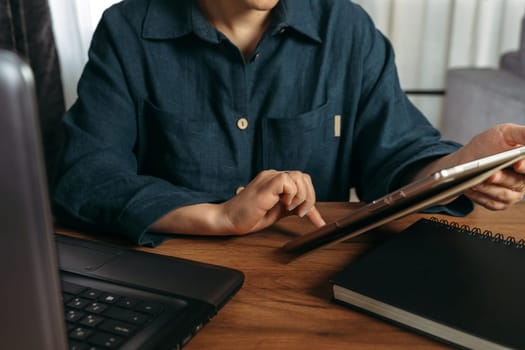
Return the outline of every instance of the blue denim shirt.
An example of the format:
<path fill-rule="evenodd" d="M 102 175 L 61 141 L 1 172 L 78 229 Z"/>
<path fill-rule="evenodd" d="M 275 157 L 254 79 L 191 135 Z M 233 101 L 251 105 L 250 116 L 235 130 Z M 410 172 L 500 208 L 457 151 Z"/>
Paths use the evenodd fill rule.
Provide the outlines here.
<path fill-rule="evenodd" d="M 355 187 L 361 199 L 368 201 L 392 191 L 409 165 L 456 151 L 458 144 L 441 141 L 439 134 L 409 101 L 400 87 L 391 46 L 361 8 L 347 0 L 281 0 L 273 12 L 272 21 L 254 52 L 247 58 L 223 35 L 210 25 L 194 0 L 126 0 L 106 10 L 95 32 L 89 52 L 89 59 L 78 86 L 78 99 L 65 118 L 66 143 L 53 196 L 57 211 L 76 222 L 124 235 L 136 243 L 156 245 L 162 237 L 146 231 L 152 223 L 174 208 L 197 203 L 226 201 L 263 169 L 299 170 L 311 174 L 318 201 L 348 201 L 350 187 Z"/>

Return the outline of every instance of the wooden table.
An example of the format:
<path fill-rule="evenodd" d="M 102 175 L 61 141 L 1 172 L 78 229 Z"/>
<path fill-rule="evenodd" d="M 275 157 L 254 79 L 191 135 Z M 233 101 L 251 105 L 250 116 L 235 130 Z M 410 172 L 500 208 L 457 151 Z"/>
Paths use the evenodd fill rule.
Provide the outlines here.
<path fill-rule="evenodd" d="M 245 282 L 243 287 L 209 324 L 191 340 L 185 349 L 393 349 L 446 349 L 445 345 L 377 319 L 331 302 L 331 287 L 329 281 L 334 274 L 375 245 L 406 227 L 419 218 L 433 216 L 514 236 L 518 239 L 525 238 L 525 203 L 521 203 L 505 211 L 493 212 L 478 207 L 472 214 L 464 218 L 454 218 L 436 215 L 411 215 L 349 241 L 319 250 L 297 260 L 289 261 L 279 249 L 287 240 L 313 228 L 308 222 L 295 217 L 286 218 L 270 229 L 243 237 L 221 238 L 200 238 L 180 237 L 167 241 L 155 249 L 139 248 L 146 251 L 192 259 L 239 269 L 245 273 Z M 343 216 L 356 207 L 353 203 L 319 203 L 318 207 L 327 221 Z"/>

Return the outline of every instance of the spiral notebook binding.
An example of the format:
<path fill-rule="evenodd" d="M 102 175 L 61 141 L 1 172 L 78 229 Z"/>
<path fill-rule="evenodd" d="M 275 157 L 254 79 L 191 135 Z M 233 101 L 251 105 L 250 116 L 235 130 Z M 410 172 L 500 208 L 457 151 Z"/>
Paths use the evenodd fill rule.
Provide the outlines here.
<path fill-rule="evenodd" d="M 519 248 L 525 248 L 525 240 L 523 239 L 516 241 L 515 237 L 511 236 L 506 236 L 501 233 L 494 233 L 490 230 L 486 230 L 482 231 L 479 227 L 471 227 L 466 224 L 460 224 L 453 221 L 449 221 L 445 219 L 440 219 L 436 217 L 431 217 L 430 220 L 436 223 L 444 225 L 448 230 L 452 230 L 458 232 L 462 232 L 468 234 L 468 235 L 478 239 L 489 240 L 496 243 L 500 243 L 510 247 Z"/>

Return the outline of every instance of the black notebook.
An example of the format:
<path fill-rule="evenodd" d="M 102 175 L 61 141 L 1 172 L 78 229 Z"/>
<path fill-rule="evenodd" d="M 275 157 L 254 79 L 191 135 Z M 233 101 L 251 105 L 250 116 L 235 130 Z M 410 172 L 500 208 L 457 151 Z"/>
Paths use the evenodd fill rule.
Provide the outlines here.
<path fill-rule="evenodd" d="M 336 301 L 460 347 L 472 349 L 525 349 L 525 241 L 516 242 L 514 238 L 451 223 L 434 219 L 421 219 L 416 223 L 368 253 L 341 272 L 333 280 L 333 296 Z"/>

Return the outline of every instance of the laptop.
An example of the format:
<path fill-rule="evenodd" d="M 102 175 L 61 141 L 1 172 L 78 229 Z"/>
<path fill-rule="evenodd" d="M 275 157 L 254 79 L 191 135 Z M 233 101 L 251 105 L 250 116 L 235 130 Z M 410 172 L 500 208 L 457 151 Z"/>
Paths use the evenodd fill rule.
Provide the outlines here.
<path fill-rule="evenodd" d="M 234 269 L 127 249 L 122 247 L 54 234 L 43 163 L 43 154 L 36 109 L 32 73 L 29 67 L 14 54 L 7 51 L 0 51 L 0 214 L 2 226 L 2 236 L 0 274 L 2 281 L 0 296 L 4 306 L 0 316 L 0 345 L 6 349 L 36 349 L 51 350 L 76 349 L 178 349 L 185 345 L 235 294 L 242 286 L 244 278 L 243 273 Z"/>
<path fill-rule="evenodd" d="M 459 195 L 464 191 L 484 181 L 497 171 L 511 166 L 516 162 L 525 158 L 525 146 L 520 146 L 515 148 L 441 170 L 413 182 L 365 205 L 346 216 L 329 223 L 322 227 L 295 238 L 285 243 L 282 250 L 299 256 L 336 243 L 353 238 L 389 222 L 420 210 L 425 209 Z"/>

